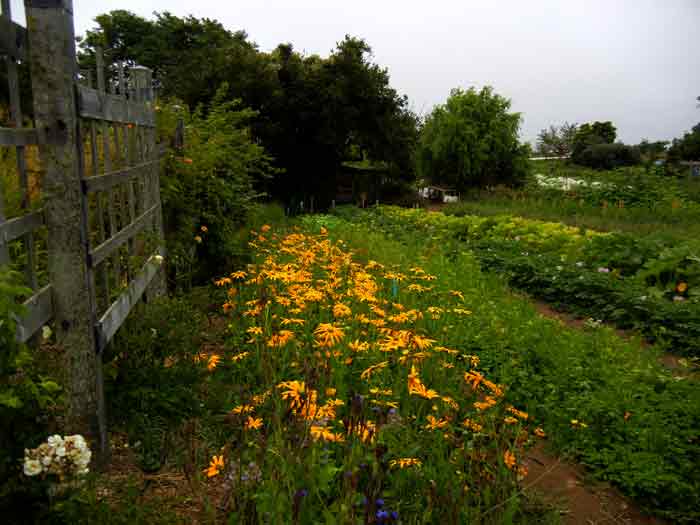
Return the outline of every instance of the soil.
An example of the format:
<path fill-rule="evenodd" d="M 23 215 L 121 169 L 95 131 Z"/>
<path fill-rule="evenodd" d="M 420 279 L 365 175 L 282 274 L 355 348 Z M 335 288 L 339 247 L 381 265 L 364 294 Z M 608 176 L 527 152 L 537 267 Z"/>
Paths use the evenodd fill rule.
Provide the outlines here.
<path fill-rule="evenodd" d="M 664 353 L 659 356 L 658 361 L 668 369 L 671 370 L 676 377 L 684 377 L 694 379 L 700 379 L 700 363 L 696 362 L 698 360 L 689 359 L 670 353 Z M 568 327 L 578 329 L 583 329 L 586 320 L 571 314 L 555 310 L 548 303 L 529 297 L 528 300 L 530 300 L 537 312 L 542 316 L 557 320 Z M 647 349 L 651 347 L 649 342 L 640 337 L 636 332 L 616 328 L 610 325 L 606 325 L 613 329 L 618 336 L 623 339 L 628 341 L 633 340 L 637 341 L 641 349 Z"/>
<path fill-rule="evenodd" d="M 596 485 L 585 478 L 583 466 L 569 464 L 546 452 L 543 445 L 538 445 L 529 451 L 526 461 L 528 472 L 523 483 L 527 492 L 535 495 L 547 503 L 559 508 L 562 515 L 562 522 L 567 525 L 663 525 L 668 522 L 653 517 L 647 516 L 615 489 L 605 484 Z"/>

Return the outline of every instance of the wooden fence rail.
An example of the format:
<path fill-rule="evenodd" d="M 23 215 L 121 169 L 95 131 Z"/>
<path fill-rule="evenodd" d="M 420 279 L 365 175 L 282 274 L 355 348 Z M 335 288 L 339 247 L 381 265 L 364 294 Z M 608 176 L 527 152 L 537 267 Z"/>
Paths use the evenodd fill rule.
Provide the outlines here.
<path fill-rule="evenodd" d="M 164 293 L 162 216 L 159 185 L 159 156 L 163 149 L 156 144 L 154 97 L 150 70 L 138 66 L 127 69 L 121 64 L 105 64 L 100 49 L 96 53 L 97 70 L 83 74 L 88 86 L 79 82 L 74 34 L 72 0 L 25 0 L 27 29 L 12 21 L 9 0 L 0 0 L 0 58 L 5 62 L 9 91 L 10 121 L 0 128 L 0 148 L 15 150 L 16 174 L 21 195 L 18 209 L 8 211 L 5 197 L 0 192 L 0 264 L 22 269 L 32 294 L 25 302 L 25 315 L 18 319 L 17 340 L 27 342 L 48 322 L 53 322 L 59 344 L 65 349 L 68 375 L 68 431 L 82 432 L 92 438 L 98 458 L 106 459 L 108 452 L 102 379 L 102 352 L 136 304 L 144 298 Z M 18 68 L 27 62 L 30 68 L 33 126 L 24 117 L 21 104 Z M 31 184 L 27 161 L 30 147 L 35 160 L 38 154 L 39 174 L 30 174 L 38 180 L 40 192 Z"/>

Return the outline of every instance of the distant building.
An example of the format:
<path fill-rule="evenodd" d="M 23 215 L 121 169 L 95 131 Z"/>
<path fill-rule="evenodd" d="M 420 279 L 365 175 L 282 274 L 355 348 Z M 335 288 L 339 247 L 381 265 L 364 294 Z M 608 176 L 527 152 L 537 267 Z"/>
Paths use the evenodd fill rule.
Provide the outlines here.
<path fill-rule="evenodd" d="M 459 194 L 455 189 L 435 186 L 426 186 L 419 189 L 418 192 L 419 196 L 425 199 L 445 203 L 453 203 L 459 201 Z"/>

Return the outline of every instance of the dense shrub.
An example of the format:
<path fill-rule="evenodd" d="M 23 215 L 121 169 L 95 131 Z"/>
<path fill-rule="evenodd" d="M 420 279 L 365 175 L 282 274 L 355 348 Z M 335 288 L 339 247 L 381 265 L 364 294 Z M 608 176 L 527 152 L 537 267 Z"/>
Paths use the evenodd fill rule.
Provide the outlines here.
<path fill-rule="evenodd" d="M 609 170 L 624 166 L 632 166 L 641 163 L 641 155 L 638 148 L 633 146 L 628 146 L 621 143 L 603 143 L 591 145 L 582 150 L 573 160 L 578 164 L 600 170 Z"/>
<path fill-rule="evenodd" d="M 206 279 L 238 252 L 240 248 L 230 243 L 235 233 L 244 223 L 249 212 L 256 204 L 256 198 L 260 196 L 254 188 L 256 182 L 269 177 L 274 171 L 265 150 L 251 138 L 248 123 L 257 113 L 240 107 L 240 101 L 226 101 L 227 86 L 223 85 L 207 109 L 201 106 L 192 113 L 185 107 L 176 103 L 164 104 L 159 111 L 159 132 L 165 137 L 173 136 L 178 117 L 184 119 L 185 143 L 181 151 L 172 150 L 167 157 L 161 179 L 161 188 L 167 248 L 169 253 L 170 273 L 172 283 L 180 287 L 189 287 L 192 282 Z"/>
<path fill-rule="evenodd" d="M 43 486 L 29 481 L 22 476 L 22 461 L 24 449 L 38 446 L 46 437 L 49 425 L 47 410 L 55 404 L 61 389 L 59 385 L 49 377 L 40 374 L 29 351 L 25 345 L 17 343 L 15 337 L 15 317 L 22 312 L 15 299 L 27 294 L 28 290 L 16 284 L 21 278 L 17 275 L 0 268 L 0 420 L 3 428 L 0 434 L 0 515 L 9 522 L 31 522 L 36 513 L 43 512 L 47 494 L 42 491 Z"/>

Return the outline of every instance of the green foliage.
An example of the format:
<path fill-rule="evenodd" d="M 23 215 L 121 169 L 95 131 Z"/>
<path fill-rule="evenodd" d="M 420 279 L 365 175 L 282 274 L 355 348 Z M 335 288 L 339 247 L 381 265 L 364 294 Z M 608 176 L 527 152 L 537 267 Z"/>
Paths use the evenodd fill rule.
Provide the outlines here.
<path fill-rule="evenodd" d="M 673 140 L 672 144 L 668 151 L 668 160 L 671 162 L 676 162 L 680 160 L 696 160 L 694 161 L 700 160 L 700 123 L 695 125 L 690 132 L 684 134 L 682 138 Z"/>
<path fill-rule="evenodd" d="M 261 53 L 244 32 L 232 33 L 215 21 L 191 17 L 179 18 L 168 13 L 156 14 L 152 22 L 127 11 L 114 11 L 97 17 L 98 28 L 89 32 L 81 44 L 81 64 L 85 69 L 94 66 L 94 49 L 98 44 L 104 48 L 108 65 L 123 60 L 128 65 L 135 63 L 152 68 L 163 95 L 182 100 L 191 108 L 203 105 L 206 111 L 216 96 L 216 89 L 227 82 L 226 100 L 240 99 L 243 106 L 257 111 L 250 124 L 253 136 L 273 156 L 275 166 L 281 169 L 273 181 L 260 187 L 288 205 L 316 196 L 317 207 L 329 205 L 335 191 L 335 177 L 343 161 L 357 156 L 388 164 L 391 178 L 410 180 L 413 176 L 413 148 L 416 138 L 417 117 L 408 109 L 408 101 L 390 86 L 388 71 L 371 61 L 371 48 L 364 40 L 346 36 L 327 58 L 295 52 L 291 44 L 281 44 L 271 53 Z M 116 72 L 113 67 L 110 74 L 115 78 Z"/>
<path fill-rule="evenodd" d="M 173 102 L 161 106 L 159 114 L 159 132 L 165 136 L 172 136 L 177 117 L 183 118 L 185 125 L 185 146 L 181 152 L 170 150 L 161 177 L 161 186 L 167 247 L 171 264 L 171 275 L 178 287 L 188 288 L 193 280 L 207 279 L 211 269 L 219 267 L 240 253 L 240 248 L 231 241 L 260 196 L 253 187 L 274 173 L 270 158 L 262 147 L 252 140 L 248 124 L 257 115 L 254 111 L 240 108 L 240 102 L 226 100 L 227 85 L 223 84 L 206 112 L 201 105 L 191 114 L 186 107 Z"/>
<path fill-rule="evenodd" d="M 654 348 L 641 348 L 637 342 L 625 343 L 610 330 L 592 323 L 581 330 L 567 329 L 557 321 L 540 317 L 528 301 L 509 294 L 499 274 L 481 274 L 474 256 L 467 249 L 476 246 L 453 237 L 457 231 L 465 232 L 464 224 L 445 217 L 451 231 L 448 236 L 439 228 L 440 214 L 420 214 L 423 223 L 420 230 L 411 229 L 409 220 L 417 211 L 400 211 L 401 221 L 391 217 L 393 212 L 384 208 L 382 214 L 340 208 L 338 214 L 353 222 L 356 232 L 349 236 L 352 227 L 330 221 L 321 221 L 357 249 L 366 250 L 368 257 L 384 263 L 405 260 L 422 263 L 427 271 L 447 281 L 447 286 L 463 292 L 465 303 L 473 312 L 467 323 L 454 323 L 448 345 L 479 356 L 485 370 L 507 386 L 507 397 L 513 404 L 527 406 L 532 417 L 542 421 L 553 448 L 581 460 L 597 478 L 612 482 L 647 509 L 681 523 L 694 523 L 698 518 L 700 475 L 696 467 L 696 458 L 700 450 L 696 430 L 700 420 L 700 392 L 695 381 L 674 376 L 656 361 L 657 354 Z M 583 278 L 588 282 L 578 285 L 581 268 L 574 263 L 532 253 L 539 285 L 549 291 L 561 281 L 571 297 L 597 286 L 609 289 L 605 279 L 611 276 L 594 271 Z M 518 264 L 529 264 L 521 246 L 518 255 L 512 249 L 510 270 Z M 484 226 L 494 221 L 487 221 L 476 227 L 474 235 L 490 235 Z M 484 257 L 485 249 L 473 253 L 484 264 L 491 264 Z M 506 257 L 492 242 L 493 257 Z M 571 424 L 572 420 L 584 421 L 586 428 Z M 383 232 L 387 238 L 379 243 L 376 232 Z M 531 238 L 529 247 L 540 240 Z"/>
<path fill-rule="evenodd" d="M 511 284 L 549 302 L 576 313 L 614 323 L 623 328 L 635 328 L 649 338 L 661 342 L 672 351 L 700 356 L 700 296 L 700 263 L 697 259 L 700 245 L 691 240 L 681 245 L 668 244 L 663 238 L 640 239 L 634 236 L 622 234 L 605 234 L 568 227 L 558 223 L 548 223 L 509 216 L 480 217 L 476 216 L 449 217 L 439 213 L 384 207 L 376 212 L 378 224 L 401 228 L 422 235 L 428 233 L 445 240 L 458 240 L 466 243 L 486 268 L 503 273 Z"/>
<path fill-rule="evenodd" d="M 197 354 L 201 339 L 199 333 L 202 321 L 202 314 L 188 299 L 165 299 L 150 303 L 136 314 L 132 315 L 119 333 L 111 349 L 113 355 L 105 369 L 105 392 L 109 405 L 108 412 L 115 426 L 125 429 L 136 452 L 139 466 L 146 472 L 158 470 L 168 457 L 172 432 L 187 419 L 198 413 L 200 408 L 196 395 L 197 386 L 201 378 L 201 370 L 196 367 L 194 358 Z"/>
<path fill-rule="evenodd" d="M 537 142 L 537 150 L 539 154 L 546 156 L 551 156 L 568 157 L 572 153 L 575 138 L 578 130 L 578 124 L 565 122 L 560 126 L 551 125 L 548 129 L 542 129 L 538 135 Z"/>
<path fill-rule="evenodd" d="M 490 86 L 477 91 L 474 87 L 467 90 L 456 89 L 452 90 L 446 104 L 436 106 L 424 124 L 416 151 L 418 175 L 434 183 L 452 186 L 459 190 L 490 185 L 521 183 L 526 171 L 526 150 L 518 141 L 518 134 L 521 118 L 519 113 L 509 113 L 510 101 L 494 92 Z"/>
<path fill-rule="evenodd" d="M 602 122 L 597 121 L 593 123 L 586 123 L 579 126 L 573 140 L 573 145 L 571 158 L 576 164 L 588 165 L 586 161 L 590 162 L 603 156 L 606 149 L 596 149 L 596 153 L 589 152 L 584 155 L 586 151 L 599 145 L 605 144 L 610 145 L 614 143 L 617 133 L 615 126 L 610 121 Z"/>
<path fill-rule="evenodd" d="M 609 170 L 624 166 L 632 166 L 641 163 L 641 156 L 639 150 L 633 146 L 628 146 L 621 143 L 602 143 L 600 144 L 593 144 L 588 146 L 576 156 L 575 160 L 578 164 L 601 170 Z"/>
<path fill-rule="evenodd" d="M 46 502 L 46 495 L 39 484 L 27 483 L 21 472 L 24 449 L 34 447 L 45 439 L 48 428 L 48 413 L 58 401 L 61 387 L 49 377 L 40 374 L 29 351 L 25 345 L 16 342 L 15 319 L 23 310 L 16 302 L 17 297 L 26 295 L 29 291 L 17 284 L 22 278 L 17 274 L 0 267 L 0 417 L 3 427 L 0 437 L 0 512 L 4 516 L 31 516 L 32 512 L 39 512 Z"/>

